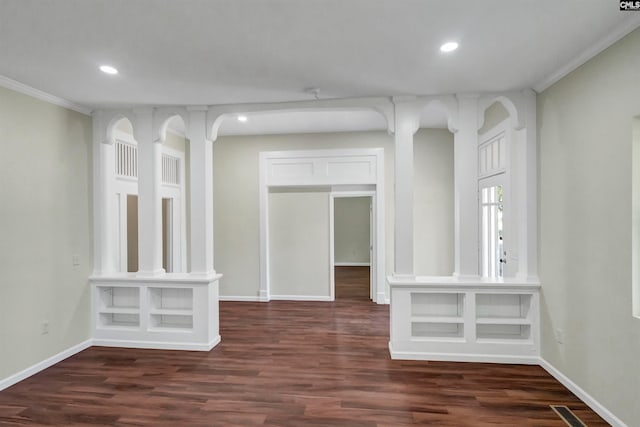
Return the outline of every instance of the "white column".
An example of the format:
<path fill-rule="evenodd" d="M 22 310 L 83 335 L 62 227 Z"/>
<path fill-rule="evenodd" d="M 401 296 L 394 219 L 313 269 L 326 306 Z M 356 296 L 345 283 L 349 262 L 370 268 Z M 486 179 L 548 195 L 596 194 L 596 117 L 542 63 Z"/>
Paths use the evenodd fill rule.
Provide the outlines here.
<path fill-rule="evenodd" d="M 459 108 L 458 130 L 454 135 L 454 216 L 455 258 L 454 275 L 460 277 L 475 277 L 479 276 L 478 215 L 477 171 L 478 153 L 478 96 L 472 95 L 457 95 Z"/>
<path fill-rule="evenodd" d="M 164 273 L 162 266 L 162 243 L 161 168 L 162 144 L 159 142 L 154 142 L 152 128 L 153 109 L 148 108 L 135 110 L 136 121 L 134 125 L 134 135 L 138 145 L 138 231 L 139 275 L 146 276 L 158 275 Z"/>
<path fill-rule="evenodd" d="M 113 225 L 113 219 L 116 215 L 113 202 L 115 195 L 112 191 L 112 184 L 114 177 L 114 150 L 112 142 L 108 137 L 104 121 L 104 114 L 97 110 L 93 115 L 93 164 L 94 168 L 93 177 L 93 184 L 94 196 L 93 200 L 94 212 L 94 275 L 105 275 L 115 272 L 115 249 L 114 240 L 117 233 Z"/>
<path fill-rule="evenodd" d="M 517 223 L 519 240 L 518 244 L 519 256 L 517 277 L 523 280 L 538 280 L 537 263 L 537 154 L 536 115 L 536 95 L 534 91 L 528 90 L 522 93 L 519 113 L 522 117 L 524 128 L 514 132 L 519 158 L 514 173 L 518 174 L 516 181 L 517 185 L 516 189 L 518 196 Z"/>
<path fill-rule="evenodd" d="M 411 102 L 403 102 L 394 97 L 395 111 L 395 137 L 394 154 L 395 164 L 394 171 L 395 179 L 394 234 L 395 241 L 394 246 L 395 253 L 394 260 L 395 264 L 394 271 L 394 276 L 414 276 L 414 248 L 413 235 L 414 231 L 413 222 L 413 161 L 413 137 L 419 126 L 419 109 Z"/>
<path fill-rule="evenodd" d="M 212 141 L 207 139 L 206 122 L 207 107 L 188 107 L 189 115 L 189 127 L 188 131 L 190 166 L 190 268 L 191 274 L 206 275 L 215 274 L 214 265 L 213 226 L 213 160 Z"/>

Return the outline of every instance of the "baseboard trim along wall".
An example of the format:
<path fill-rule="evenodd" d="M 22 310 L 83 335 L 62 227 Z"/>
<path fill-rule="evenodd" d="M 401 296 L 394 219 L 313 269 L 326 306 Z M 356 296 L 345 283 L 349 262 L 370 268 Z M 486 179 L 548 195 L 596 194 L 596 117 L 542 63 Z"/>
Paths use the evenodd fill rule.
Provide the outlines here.
<path fill-rule="evenodd" d="M 338 267 L 347 266 L 345 267 L 354 266 L 370 266 L 370 262 L 334 262 L 334 266 Z"/>
<path fill-rule="evenodd" d="M 389 351 L 392 359 L 403 360 L 445 361 L 462 362 L 487 363 L 518 364 L 539 365 L 539 357 L 521 356 L 508 356 L 485 354 L 462 354 L 456 353 L 452 354 L 444 353 L 431 353 L 404 351 L 395 351 L 391 343 L 389 343 Z"/>
<path fill-rule="evenodd" d="M 539 365 L 580 399 L 613 427 L 629 427 L 618 418 L 604 406 L 584 390 L 547 361 L 541 357 L 539 360 Z"/>
<path fill-rule="evenodd" d="M 271 295 L 269 300 L 280 300 L 301 301 L 332 301 L 331 296 L 301 295 Z"/>
<path fill-rule="evenodd" d="M 89 339 L 60 352 L 19 372 L 8 377 L 0 380 L 0 391 L 9 387 L 62 361 L 67 358 L 72 356 L 92 346 L 93 344 L 93 340 Z"/>
<path fill-rule="evenodd" d="M 219 301 L 225 301 L 244 302 L 258 302 L 263 301 L 257 296 L 226 296 L 220 295 L 219 297 Z"/>
<path fill-rule="evenodd" d="M 144 341 L 135 342 L 135 341 L 121 340 L 93 339 L 93 346 L 117 347 L 126 348 L 158 349 L 165 350 L 179 350 L 202 351 L 209 351 L 219 343 L 221 342 L 221 337 L 217 336 L 216 338 L 207 344 L 185 342 L 183 343 L 178 342 Z"/>

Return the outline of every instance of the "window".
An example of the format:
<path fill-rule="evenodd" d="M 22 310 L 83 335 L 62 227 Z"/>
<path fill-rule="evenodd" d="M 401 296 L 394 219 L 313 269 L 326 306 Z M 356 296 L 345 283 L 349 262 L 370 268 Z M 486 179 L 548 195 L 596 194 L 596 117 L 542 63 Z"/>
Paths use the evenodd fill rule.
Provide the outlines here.
<path fill-rule="evenodd" d="M 483 277 L 498 278 L 504 277 L 504 265 L 506 262 L 506 249 L 504 243 L 504 185 L 500 182 L 505 174 L 502 174 L 491 178 L 480 181 L 480 257 L 481 273 Z"/>

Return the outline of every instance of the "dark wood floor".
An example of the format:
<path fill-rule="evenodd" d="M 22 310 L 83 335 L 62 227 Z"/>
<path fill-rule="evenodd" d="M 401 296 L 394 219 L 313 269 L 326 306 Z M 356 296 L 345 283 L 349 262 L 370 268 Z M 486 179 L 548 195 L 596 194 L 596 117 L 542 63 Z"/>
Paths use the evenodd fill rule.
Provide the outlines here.
<path fill-rule="evenodd" d="M 552 404 L 568 405 L 588 426 L 607 426 L 600 418 L 539 367 L 462 363 L 391 361 L 388 354 L 388 307 L 375 305 L 368 300 L 368 268 L 336 268 L 336 302 L 220 303 L 222 343 L 208 353 L 104 348 L 90 348 L 0 393 L 0 426 L 46 425 L 83 426 L 341 426 L 347 427 L 424 425 L 445 426 L 566 426 L 548 406 Z"/>

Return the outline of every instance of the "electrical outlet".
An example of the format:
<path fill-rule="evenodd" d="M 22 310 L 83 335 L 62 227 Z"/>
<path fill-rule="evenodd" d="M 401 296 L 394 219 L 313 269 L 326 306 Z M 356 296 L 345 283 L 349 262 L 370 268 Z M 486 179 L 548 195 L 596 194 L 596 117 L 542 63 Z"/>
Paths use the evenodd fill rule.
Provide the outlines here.
<path fill-rule="evenodd" d="M 41 334 L 44 335 L 48 334 L 49 332 L 49 321 L 43 321 L 41 325 Z"/>
<path fill-rule="evenodd" d="M 72 262 L 73 266 L 79 266 L 80 264 L 80 256 L 76 254 L 72 255 Z"/>
<path fill-rule="evenodd" d="M 564 342 L 564 334 L 563 330 L 558 328 L 558 329 L 555 330 L 555 338 L 557 343 L 559 344 L 563 344 Z"/>

